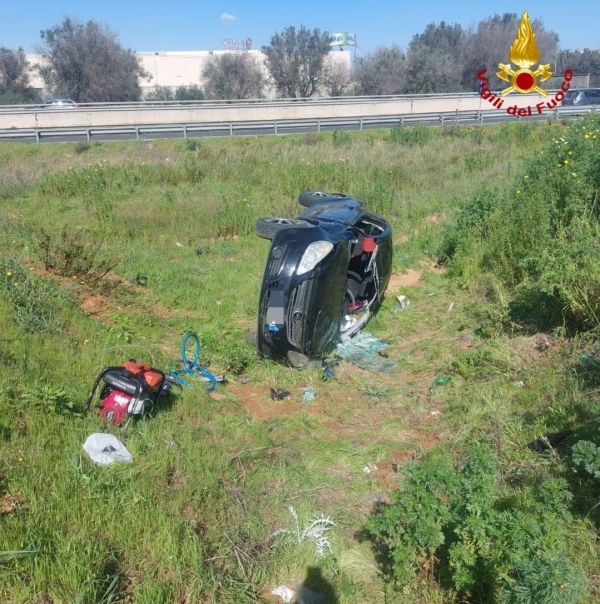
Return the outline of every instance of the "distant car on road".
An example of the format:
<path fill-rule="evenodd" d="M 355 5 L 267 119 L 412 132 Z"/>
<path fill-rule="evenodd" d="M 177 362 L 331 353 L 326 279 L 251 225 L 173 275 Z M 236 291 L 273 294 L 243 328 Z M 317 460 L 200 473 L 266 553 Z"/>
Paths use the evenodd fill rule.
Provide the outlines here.
<path fill-rule="evenodd" d="M 562 102 L 562 106 L 600 105 L 600 89 L 596 88 L 589 88 L 587 89 L 572 89 L 566 92 Z"/>
<path fill-rule="evenodd" d="M 70 109 L 79 108 L 79 104 L 74 101 L 70 99 L 50 99 L 40 106 L 41 109 Z"/>

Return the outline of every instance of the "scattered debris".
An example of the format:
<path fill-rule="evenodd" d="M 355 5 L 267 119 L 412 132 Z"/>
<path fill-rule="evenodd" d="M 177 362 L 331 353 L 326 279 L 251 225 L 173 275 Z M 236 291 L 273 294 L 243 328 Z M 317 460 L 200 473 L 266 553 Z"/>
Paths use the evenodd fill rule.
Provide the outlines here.
<path fill-rule="evenodd" d="M 539 452 L 550 449 L 554 447 L 567 437 L 572 434 L 571 428 L 554 433 L 549 433 L 531 442 L 526 446 L 533 451 Z"/>
<path fill-rule="evenodd" d="M 434 381 L 433 381 L 429 389 L 429 394 L 432 395 L 434 394 L 435 390 L 438 386 L 442 386 L 448 384 L 451 380 L 452 378 L 448 376 L 443 375 L 437 376 Z"/>
<path fill-rule="evenodd" d="M 100 433 L 94 433 L 88 437 L 83 446 L 84 449 L 93 461 L 101 465 L 108 465 L 117 462 L 132 462 L 133 458 L 123 443 L 112 434 Z"/>
<path fill-rule="evenodd" d="M 374 464 L 369 463 L 362 469 L 363 473 L 367 474 L 376 473 L 378 469 L 378 467 Z"/>
<path fill-rule="evenodd" d="M 451 312 L 454 306 L 454 302 L 453 302 L 449 305 L 448 312 Z"/>
<path fill-rule="evenodd" d="M 238 379 L 241 384 L 245 384 L 249 383 L 252 379 L 252 377 L 247 375 L 240 375 Z"/>
<path fill-rule="evenodd" d="M 314 388 L 312 387 L 307 387 L 304 389 L 302 401 L 304 403 L 313 402 L 315 399 L 316 392 Z"/>
<path fill-rule="evenodd" d="M 270 398 L 273 400 L 283 400 L 290 397 L 291 395 L 292 394 L 288 391 L 284 389 L 280 388 L 275 389 L 271 388 L 270 391 Z"/>
<path fill-rule="evenodd" d="M 323 367 L 324 375 L 324 379 L 331 379 L 335 377 L 335 372 L 331 364 L 327 364 Z"/>
<path fill-rule="evenodd" d="M 288 604 L 291 603 L 295 596 L 295 592 L 284 585 L 280 585 L 271 592 L 271 594 L 281 597 L 284 604 Z"/>
<path fill-rule="evenodd" d="M 584 366 L 596 369 L 600 368 L 600 362 L 593 354 L 584 353 L 579 356 L 579 362 Z"/>
<path fill-rule="evenodd" d="M 396 297 L 399 303 L 399 304 L 394 310 L 395 314 L 401 312 L 406 309 L 407 309 L 410 304 L 410 302 L 408 298 L 404 295 L 400 295 Z"/>
<path fill-rule="evenodd" d="M 361 332 L 353 338 L 338 344 L 337 349 L 337 354 L 346 361 L 368 371 L 390 372 L 397 364 L 395 361 L 388 361 L 378 353 L 388 347 L 388 344 L 376 337 L 366 332 Z"/>

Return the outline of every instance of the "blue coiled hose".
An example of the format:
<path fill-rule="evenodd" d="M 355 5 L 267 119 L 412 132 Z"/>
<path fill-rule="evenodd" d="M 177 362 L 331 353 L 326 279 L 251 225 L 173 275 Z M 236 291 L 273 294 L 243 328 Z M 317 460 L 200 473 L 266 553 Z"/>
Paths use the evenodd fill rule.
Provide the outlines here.
<path fill-rule="evenodd" d="M 183 369 L 171 369 L 169 376 L 177 383 L 182 386 L 192 387 L 192 384 L 181 377 L 181 374 L 190 375 L 198 374 L 207 379 L 210 383 L 206 390 L 209 392 L 215 389 L 217 381 L 211 372 L 202 365 L 198 363 L 201 348 L 199 339 L 196 333 L 192 332 L 188 332 L 183 339 L 181 347 L 181 357 L 178 362 L 183 365 Z M 193 361 L 188 359 L 186 353 L 187 345 L 190 340 L 194 340 L 195 344 L 195 351 Z"/>

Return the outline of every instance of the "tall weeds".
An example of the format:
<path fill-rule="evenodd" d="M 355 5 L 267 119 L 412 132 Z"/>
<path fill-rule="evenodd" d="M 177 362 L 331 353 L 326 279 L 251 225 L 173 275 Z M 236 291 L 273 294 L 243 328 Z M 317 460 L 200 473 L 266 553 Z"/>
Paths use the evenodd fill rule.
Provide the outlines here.
<path fill-rule="evenodd" d="M 511 292 L 507 310 L 512 320 L 548 328 L 564 325 L 574 329 L 596 329 L 600 324 L 600 290 L 595 276 L 600 272 L 600 257 L 598 253 L 600 230 L 600 117 L 590 116 L 583 121 L 572 123 L 526 162 L 517 176 L 508 180 L 502 188 L 483 188 L 460 209 L 456 223 L 448 232 L 444 252 L 448 259 L 452 275 L 466 283 L 489 282 L 492 277 L 498 280 Z"/>

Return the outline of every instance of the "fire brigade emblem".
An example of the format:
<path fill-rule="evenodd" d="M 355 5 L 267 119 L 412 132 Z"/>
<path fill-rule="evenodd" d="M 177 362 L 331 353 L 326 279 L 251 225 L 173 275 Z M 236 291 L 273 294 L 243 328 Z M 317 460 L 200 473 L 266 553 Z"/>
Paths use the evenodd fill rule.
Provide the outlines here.
<path fill-rule="evenodd" d="M 512 84 L 500 92 L 501 97 L 513 91 L 524 94 L 536 92 L 545 97 L 549 93 L 538 85 L 538 77 L 542 83 L 553 75 L 549 70 L 551 64 L 539 64 L 535 71 L 529 69 L 540 61 L 540 52 L 536 39 L 527 11 L 522 15 L 516 37 L 508 53 L 510 64 L 498 64 L 500 70 L 496 75 L 501 79 Z M 513 70 L 511 64 L 515 64 L 519 69 Z"/>

